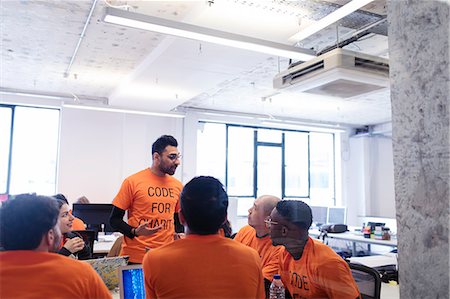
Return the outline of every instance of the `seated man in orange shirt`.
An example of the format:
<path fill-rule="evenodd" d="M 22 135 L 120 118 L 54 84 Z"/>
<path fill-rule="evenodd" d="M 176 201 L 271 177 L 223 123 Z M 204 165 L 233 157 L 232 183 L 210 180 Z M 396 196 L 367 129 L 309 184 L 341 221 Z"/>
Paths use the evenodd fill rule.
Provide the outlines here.
<path fill-rule="evenodd" d="M 278 202 L 275 209 L 271 213 L 270 218 L 266 221 L 270 228 L 270 236 L 274 245 L 284 245 L 279 256 L 279 264 L 281 279 L 286 289 L 293 298 L 320 298 L 351 299 L 360 298 L 358 288 L 353 278 L 349 267 L 346 262 L 329 247 L 317 240 L 312 239 L 308 235 L 308 230 L 312 222 L 312 213 L 310 208 L 306 203 L 296 200 L 283 200 Z"/>
<path fill-rule="evenodd" d="M 256 250 L 261 258 L 263 275 L 265 282 L 266 293 L 267 293 L 274 275 L 278 273 L 278 263 L 279 253 L 282 247 L 273 245 L 269 235 L 269 230 L 266 225 L 265 221 L 280 199 L 271 195 L 264 195 L 259 197 L 255 200 L 253 206 L 248 211 L 248 225 L 241 228 L 233 239 Z"/>
<path fill-rule="evenodd" d="M 196 177 L 186 184 L 182 191 L 180 200 L 181 208 L 179 214 L 180 220 L 185 228 L 186 237 L 161 247 L 151 250 L 144 256 L 143 265 L 145 283 L 147 298 L 218 298 L 264 298 L 264 286 L 259 256 L 256 251 L 231 239 L 222 237 L 218 233 L 220 226 L 226 221 L 228 202 L 228 197 L 221 183 L 213 177 Z"/>
<path fill-rule="evenodd" d="M 0 209 L 0 241 L 5 251 L 0 252 L 0 298 L 113 298 L 100 277 L 90 265 L 52 252 L 58 250 L 62 238 L 58 224 L 59 209 L 55 199 L 49 197 L 23 194 L 3 203 Z"/>

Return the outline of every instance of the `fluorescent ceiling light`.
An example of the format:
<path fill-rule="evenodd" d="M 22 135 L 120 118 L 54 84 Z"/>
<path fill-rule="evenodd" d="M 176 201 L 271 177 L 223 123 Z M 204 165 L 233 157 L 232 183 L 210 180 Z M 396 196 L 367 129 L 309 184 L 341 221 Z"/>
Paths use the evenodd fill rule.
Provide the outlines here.
<path fill-rule="evenodd" d="M 180 118 L 184 118 L 185 116 L 184 114 L 170 113 L 151 112 L 147 111 L 133 110 L 125 109 L 116 107 L 108 106 L 110 107 L 94 106 L 83 105 L 69 104 L 64 104 L 63 107 L 68 108 L 87 110 L 100 111 L 110 112 L 121 113 L 136 114 L 143 115 L 156 116 L 165 117 Z"/>
<path fill-rule="evenodd" d="M 223 45 L 259 52 L 272 55 L 290 58 L 302 61 L 306 61 L 316 56 L 314 51 L 297 47 L 287 45 L 240 35 L 216 30 L 212 29 L 170 20 L 108 7 L 104 16 L 103 21 L 109 23 L 135 28 L 171 35 Z"/>
<path fill-rule="evenodd" d="M 359 9 L 363 7 L 374 0 L 353 0 L 325 17 L 321 19 L 315 23 L 307 27 L 306 29 L 299 32 L 289 38 L 289 40 L 293 42 L 297 42 L 301 41 L 325 28 L 341 19 Z"/>
<path fill-rule="evenodd" d="M 316 125 L 312 123 L 311 124 L 305 123 L 299 123 L 291 121 L 262 120 L 260 124 L 274 128 L 287 129 L 316 132 L 339 133 L 344 133 L 348 130 L 341 126 L 335 125 L 337 126 L 329 125 Z"/>

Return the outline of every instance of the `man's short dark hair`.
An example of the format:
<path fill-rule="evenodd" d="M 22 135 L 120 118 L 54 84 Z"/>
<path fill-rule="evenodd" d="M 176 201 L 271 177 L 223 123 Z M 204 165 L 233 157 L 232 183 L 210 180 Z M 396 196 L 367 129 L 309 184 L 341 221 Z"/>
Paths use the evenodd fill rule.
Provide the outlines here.
<path fill-rule="evenodd" d="M 280 215 L 288 221 L 292 223 L 300 228 L 308 230 L 312 223 L 312 212 L 310 207 L 305 202 L 296 200 L 282 200 L 277 203 L 276 209 Z"/>
<path fill-rule="evenodd" d="M 178 146 L 178 142 L 177 141 L 173 136 L 169 135 L 162 135 L 153 143 L 152 148 L 152 153 L 153 155 L 156 151 L 158 154 L 162 154 L 162 153 L 165 149 L 168 146 L 172 146 L 176 147 Z"/>
<path fill-rule="evenodd" d="M 39 246 L 44 235 L 57 224 L 59 213 L 59 209 L 56 200 L 51 197 L 42 196 L 27 194 L 16 195 L 14 199 L 4 202 L 0 210 L 0 243 L 5 250 L 34 250 Z"/>
<path fill-rule="evenodd" d="M 202 235 L 215 234 L 224 222 L 226 219 L 228 204 L 228 196 L 223 186 L 220 181 L 213 177 L 207 176 L 200 176 L 194 178 L 184 186 L 180 198 L 181 210 L 189 228 L 193 233 Z"/>

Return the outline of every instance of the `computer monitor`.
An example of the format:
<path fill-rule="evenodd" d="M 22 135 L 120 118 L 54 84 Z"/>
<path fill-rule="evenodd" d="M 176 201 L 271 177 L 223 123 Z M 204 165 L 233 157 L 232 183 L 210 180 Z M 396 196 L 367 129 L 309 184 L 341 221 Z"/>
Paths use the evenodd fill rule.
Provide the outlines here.
<path fill-rule="evenodd" d="M 74 203 L 72 212 L 74 216 L 79 218 L 84 221 L 87 226 L 87 229 L 95 230 L 98 233 L 101 229 L 102 223 L 104 226 L 104 232 L 114 232 L 115 230 L 110 226 L 109 220 L 113 206 L 112 204 L 80 204 Z"/>
<path fill-rule="evenodd" d="M 310 206 L 310 207 L 312 211 L 313 222 L 316 226 L 320 226 L 327 223 L 327 215 L 328 209 L 327 207 L 319 206 Z"/>
<path fill-rule="evenodd" d="M 328 210 L 328 214 L 327 223 L 330 224 L 346 224 L 346 208 L 344 207 L 329 207 Z"/>
<path fill-rule="evenodd" d="M 130 266 L 119 267 L 119 281 L 120 299 L 145 299 L 146 295 L 145 291 L 144 280 L 142 265 L 128 265 Z"/>

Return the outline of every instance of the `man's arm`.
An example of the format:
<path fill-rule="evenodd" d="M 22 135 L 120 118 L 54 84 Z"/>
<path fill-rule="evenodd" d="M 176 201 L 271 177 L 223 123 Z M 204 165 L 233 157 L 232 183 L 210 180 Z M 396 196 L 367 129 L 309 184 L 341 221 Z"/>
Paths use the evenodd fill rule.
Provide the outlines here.
<path fill-rule="evenodd" d="M 174 213 L 174 218 L 175 232 L 178 233 L 184 233 L 184 227 L 181 223 L 179 219 L 179 215 L 178 213 Z"/>
<path fill-rule="evenodd" d="M 125 214 L 125 210 L 123 210 L 115 206 L 114 205 L 110 216 L 110 224 L 113 228 L 117 230 L 129 238 L 134 238 L 135 236 L 132 231 L 134 228 L 126 223 L 123 219 L 123 218 Z"/>

